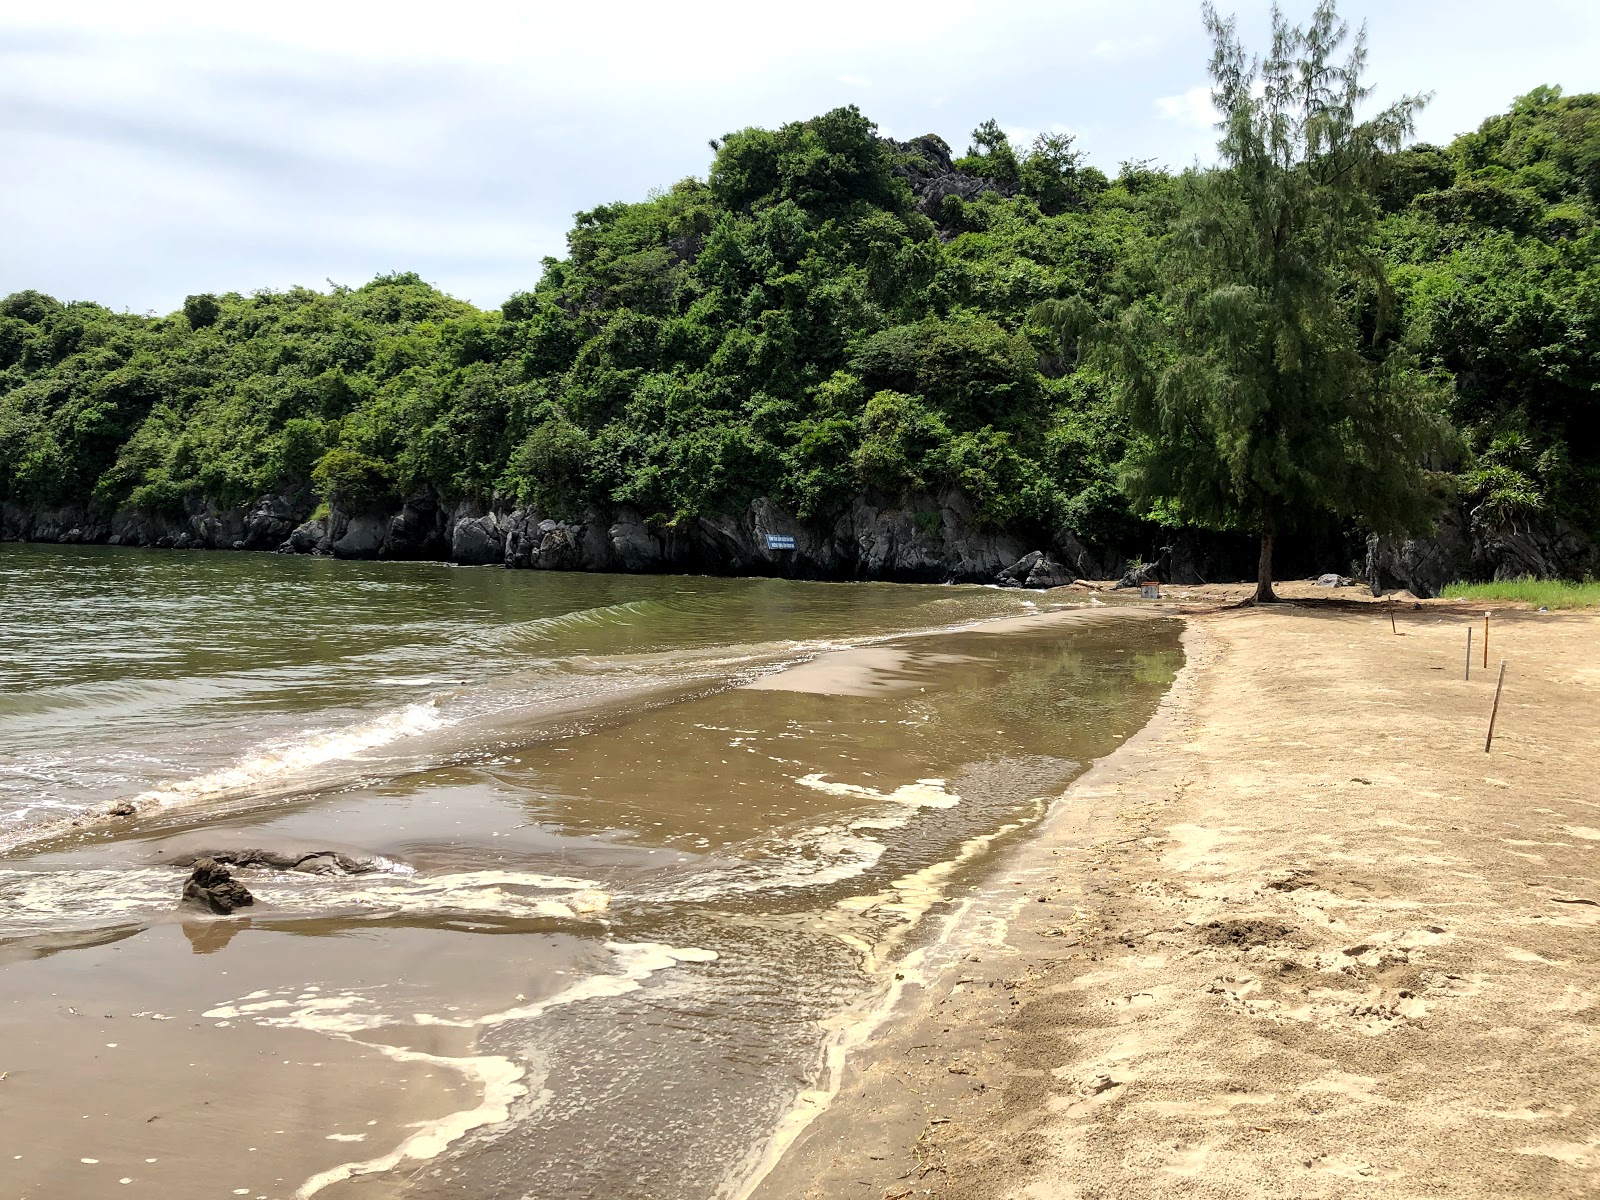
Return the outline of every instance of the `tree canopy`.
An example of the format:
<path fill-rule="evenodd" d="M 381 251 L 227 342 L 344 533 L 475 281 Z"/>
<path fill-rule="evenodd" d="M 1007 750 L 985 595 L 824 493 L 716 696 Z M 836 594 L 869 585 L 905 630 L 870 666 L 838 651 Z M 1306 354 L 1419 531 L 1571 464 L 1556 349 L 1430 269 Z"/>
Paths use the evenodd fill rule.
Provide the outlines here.
<path fill-rule="evenodd" d="M 1173 280 L 1156 268 L 1176 229 L 1196 230 L 1190 195 L 1230 196 L 1237 182 L 1130 162 L 1112 178 L 1086 163 L 1064 137 L 1016 147 L 982 126 L 961 158 L 938 136 L 891 142 L 852 107 L 771 130 L 743 129 L 720 139 L 708 176 L 576 215 L 565 255 L 495 312 L 454 300 L 407 273 L 356 286 L 192 297 L 170 316 L 145 317 L 22 291 L 0 300 L 0 500 L 33 508 L 70 503 L 179 511 L 203 497 L 226 505 L 289 489 L 345 508 L 391 505 L 412 492 L 528 504 L 560 517 L 587 503 L 633 505 L 660 522 L 735 511 L 762 495 L 824 521 L 860 493 L 911 506 L 946 488 L 967 491 L 983 524 L 1045 537 L 1060 529 L 1132 552 L 1158 547 L 1165 526 L 1191 518 L 1244 529 L 1254 517 L 1249 497 L 1182 510 L 1127 499 L 1120 482 L 1158 467 L 1113 396 L 1106 363 L 1076 362 L 1035 314 L 1045 300 L 1111 313 L 1141 302 L 1149 321 L 1169 319 Z M 1600 533 L 1600 272 L 1594 214 L 1600 201 L 1600 98 L 1540 89 L 1447 147 L 1378 148 L 1370 271 L 1340 260 L 1338 321 L 1306 311 L 1305 349 L 1381 385 L 1388 370 L 1439 380 L 1466 448 L 1444 466 L 1477 512 L 1552 513 Z M 1330 520 L 1378 519 L 1382 511 L 1341 492 Z M 1362 335 L 1356 360 L 1332 350 L 1350 324 Z M 1403 393 L 1371 390 L 1364 403 L 1399 404 Z M 1215 259 L 1197 242 L 1194 269 Z"/>
<path fill-rule="evenodd" d="M 1334 57 L 1350 36 L 1331 0 L 1322 0 L 1306 27 L 1293 26 L 1274 8 L 1271 49 L 1263 60 L 1248 57 L 1232 21 L 1204 8 L 1213 43 L 1213 100 L 1220 113 L 1219 169 L 1186 171 L 1175 183 L 1169 228 L 1154 249 L 1151 290 L 1096 327 L 1083 303 L 1042 305 L 1041 314 L 1068 335 L 1083 332 L 1094 359 L 1109 370 L 1133 435 L 1122 470 L 1130 498 L 1173 519 L 1260 532 L 1257 601 L 1272 600 L 1272 541 L 1278 532 L 1343 518 L 1380 533 L 1424 532 L 1440 506 L 1428 462 L 1439 463 L 1450 446 L 1441 389 L 1386 327 L 1391 300 L 1385 265 L 1375 252 L 1378 183 L 1384 158 L 1399 151 L 1422 99 L 1409 96 L 1363 121 L 1365 37 L 1358 32 L 1343 62 Z M 1363 311 L 1373 316 L 1373 328 L 1362 329 Z"/>

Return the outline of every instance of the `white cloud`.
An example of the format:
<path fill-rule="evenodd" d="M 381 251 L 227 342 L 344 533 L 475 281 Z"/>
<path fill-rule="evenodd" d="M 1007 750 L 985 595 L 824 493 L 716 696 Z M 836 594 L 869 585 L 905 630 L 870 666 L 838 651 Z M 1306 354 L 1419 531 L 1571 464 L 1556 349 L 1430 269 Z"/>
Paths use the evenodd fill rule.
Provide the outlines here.
<path fill-rule="evenodd" d="M 841 0 L 814 0 L 802 10 L 730 0 L 613 0 L 605 9 L 520 0 L 459 0 L 446 7 L 414 0 L 282 0 L 270 5 L 193 0 L 76 0 L 60 4 L 0 5 L 0 156 L 8 165 L 0 222 L 13 233 L 0 260 L 0 294 L 26 286 L 132 309 L 172 310 L 188 292 L 368 278 L 376 272 L 412 267 L 447 289 L 487 306 L 535 282 L 541 255 L 562 253 L 571 214 L 706 171 L 709 139 L 751 124 L 771 126 L 853 102 L 902 139 L 933 131 L 961 150 L 973 128 L 991 116 L 1024 145 L 1040 130 L 1073 131 L 1090 160 L 1110 171 L 1123 158 L 1184 162 L 1214 151 L 1207 89 L 1182 90 L 1203 71 L 1209 50 L 1194 0 Z M 1444 142 L 1541 82 L 1591 88 L 1600 51 L 1600 8 L 1591 0 L 1523 0 L 1516 23 L 1505 22 L 1500 0 L 1453 0 L 1451 21 L 1439 21 L 1441 0 L 1341 0 L 1352 26 L 1370 18 L 1376 100 L 1433 88 L 1439 98 L 1422 117 L 1420 135 Z M 1269 0 L 1233 0 L 1247 45 L 1263 43 Z"/>
<path fill-rule="evenodd" d="M 1157 111 L 1162 119 L 1201 129 L 1210 129 L 1218 122 L 1219 115 L 1213 104 L 1210 85 L 1200 85 L 1177 94 L 1157 98 L 1154 103 Z"/>
<path fill-rule="evenodd" d="M 1157 40 L 1153 35 L 1144 34 L 1135 36 L 1103 38 L 1094 44 L 1091 54 L 1096 58 L 1115 63 L 1120 63 L 1149 55 L 1157 48 Z"/>

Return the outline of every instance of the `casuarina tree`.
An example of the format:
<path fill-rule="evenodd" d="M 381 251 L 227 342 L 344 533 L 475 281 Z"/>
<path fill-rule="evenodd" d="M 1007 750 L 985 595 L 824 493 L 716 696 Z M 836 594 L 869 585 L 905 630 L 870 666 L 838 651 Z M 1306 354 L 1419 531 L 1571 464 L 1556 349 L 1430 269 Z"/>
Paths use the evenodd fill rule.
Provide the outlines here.
<path fill-rule="evenodd" d="M 1365 31 L 1358 32 L 1342 62 L 1335 57 L 1350 38 L 1331 0 L 1322 0 L 1306 27 L 1291 26 L 1274 6 L 1271 50 L 1264 59 L 1248 57 L 1233 22 L 1207 4 L 1203 14 L 1213 41 L 1213 102 L 1220 114 L 1219 166 L 1186 172 L 1175 192 L 1176 216 L 1152 263 L 1156 286 L 1145 297 L 1097 321 L 1085 305 L 1070 301 L 1047 306 L 1039 315 L 1108 371 L 1133 435 L 1122 484 L 1136 502 L 1172 522 L 1259 532 L 1260 550 L 1256 602 L 1273 601 L 1272 554 L 1276 535 L 1332 520 L 1357 521 L 1375 532 L 1401 533 L 1427 526 L 1438 509 L 1432 472 L 1449 443 L 1441 386 L 1417 369 L 1406 349 L 1382 333 L 1388 297 L 1383 263 L 1371 246 L 1379 212 L 1374 193 L 1383 156 L 1399 149 L 1425 99 L 1408 96 L 1363 121 L 1356 116 L 1364 97 Z"/>

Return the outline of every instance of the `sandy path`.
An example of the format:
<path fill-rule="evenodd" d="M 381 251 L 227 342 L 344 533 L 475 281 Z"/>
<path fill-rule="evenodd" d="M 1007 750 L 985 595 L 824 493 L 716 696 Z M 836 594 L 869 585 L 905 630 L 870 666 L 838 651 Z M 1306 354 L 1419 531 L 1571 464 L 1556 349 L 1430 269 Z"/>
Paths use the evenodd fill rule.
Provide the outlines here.
<path fill-rule="evenodd" d="M 906 967 L 896 1013 L 849 1062 L 842 1091 L 753 1193 L 758 1197 L 1285 1197 L 1594 1196 L 1600 1187 L 1600 615 L 1496 612 L 1491 662 L 1511 661 L 1492 754 L 1482 750 L 1494 671 L 1461 678 L 1468 610 L 1435 601 L 1390 618 L 1369 606 L 1218 611 L 1195 616 L 1186 640 L 1190 661 L 1153 724 L 1080 780 L 1037 834 L 1011 850 L 990 883 L 949 906 L 947 936 Z"/>

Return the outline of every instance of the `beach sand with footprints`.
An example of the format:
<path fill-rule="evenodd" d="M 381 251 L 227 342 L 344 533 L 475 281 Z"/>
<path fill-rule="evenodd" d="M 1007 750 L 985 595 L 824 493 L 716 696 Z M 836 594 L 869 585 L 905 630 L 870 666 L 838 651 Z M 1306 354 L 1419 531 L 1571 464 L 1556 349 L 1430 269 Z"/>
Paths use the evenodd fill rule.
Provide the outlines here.
<path fill-rule="evenodd" d="M 1338 602 L 1259 609 L 1225 607 L 1247 588 L 1169 590 L 1169 602 L 1189 607 L 1188 663 L 1152 724 L 1077 781 L 1036 836 L 1013 848 L 987 883 L 947 912 L 940 937 L 911 954 L 882 994 L 836 1035 L 835 1083 L 804 1098 L 768 1156 L 755 1197 L 985 1198 L 1594 1196 L 1600 1185 L 1600 860 L 1600 613 L 1494 609 L 1487 670 L 1475 640 L 1471 679 L 1464 678 L 1466 627 L 1482 639 L 1483 605 L 1371 601 L 1341 588 Z M 1501 657 L 1508 663 L 1492 749 L 1483 748 Z M 1329 590 L 1290 584 L 1286 594 L 1306 601 Z"/>

